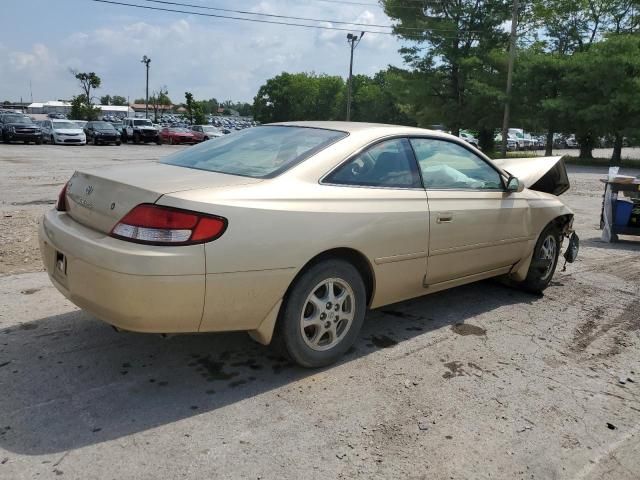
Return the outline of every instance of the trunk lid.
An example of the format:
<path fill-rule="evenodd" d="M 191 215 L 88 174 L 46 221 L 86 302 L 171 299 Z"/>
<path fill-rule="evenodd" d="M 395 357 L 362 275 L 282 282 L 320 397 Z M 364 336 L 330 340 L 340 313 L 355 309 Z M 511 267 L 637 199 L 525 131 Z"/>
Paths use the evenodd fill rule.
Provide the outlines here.
<path fill-rule="evenodd" d="M 498 166 L 512 175 L 516 177 L 529 189 L 552 194 L 557 196 L 565 192 L 570 188 L 570 184 L 567 173 L 565 164 L 561 157 L 534 157 L 530 158 L 517 158 L 499 159 L 492 161 Z"/>
<path fill-rule="evenodd" d="M 155 203 L 162 195 L 187 190 L 206 188 L 219 188 L 257 183 L 263 180 L 198 170 L 158 163 L 149 163 L 136 165 L 108 167 L 99 169 L 75 172 L 68 183 L 66 196 L 68 213 L 76 221 L 86 226 L 105 233 L 110 233 L 116 223 L 120 220 L 133 208 L 142 203 Z"/>

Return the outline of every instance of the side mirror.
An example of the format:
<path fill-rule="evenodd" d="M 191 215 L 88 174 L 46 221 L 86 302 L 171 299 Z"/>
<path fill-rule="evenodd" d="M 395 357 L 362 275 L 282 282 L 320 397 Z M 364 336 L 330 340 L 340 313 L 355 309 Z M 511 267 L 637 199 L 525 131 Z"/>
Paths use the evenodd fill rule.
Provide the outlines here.
<path fill-rule="evenodd" d="M 517 177 L 510 177 L 507 183 L 507 187 L 506 188 L 508 192 L 522 192 L 524 189 L 524 184 L 521 183 Z"/>

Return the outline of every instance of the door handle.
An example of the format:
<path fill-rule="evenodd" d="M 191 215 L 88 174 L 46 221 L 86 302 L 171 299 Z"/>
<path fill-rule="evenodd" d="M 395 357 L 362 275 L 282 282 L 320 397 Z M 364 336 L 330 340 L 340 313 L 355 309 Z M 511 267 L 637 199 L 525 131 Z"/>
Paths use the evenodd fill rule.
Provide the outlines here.
<path fill-rule="evenodd" d="M 437 214 L 436 222 L 439 223 L 449 223 L 453 221 L 453 213 L 448 212 L 445 212 Z"/>

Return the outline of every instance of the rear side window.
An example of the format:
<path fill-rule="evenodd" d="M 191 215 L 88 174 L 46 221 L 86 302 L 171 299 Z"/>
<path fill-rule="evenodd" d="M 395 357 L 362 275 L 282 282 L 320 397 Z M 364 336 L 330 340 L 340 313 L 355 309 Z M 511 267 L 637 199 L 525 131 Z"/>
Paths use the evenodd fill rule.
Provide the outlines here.
<path fill-rule="evenodd" d="M 324 183 L 344 185 L 397 188 L 421 188 L 420 178 L 408 140 L 404 139 L 394 139 L 378 143 L 359 154 L 339 167 L 324 179 Z"/>
<path fill-rule="evenodd" d="M 309 157 L 347 136 L 345 132 L 315 128 L 271 125 L 242 130 L 222 137 L 213 142 L 205 142 L 162 159 L 162 163 L 215 172 L 259 178 L 271 178 L 276 176 Z"/>

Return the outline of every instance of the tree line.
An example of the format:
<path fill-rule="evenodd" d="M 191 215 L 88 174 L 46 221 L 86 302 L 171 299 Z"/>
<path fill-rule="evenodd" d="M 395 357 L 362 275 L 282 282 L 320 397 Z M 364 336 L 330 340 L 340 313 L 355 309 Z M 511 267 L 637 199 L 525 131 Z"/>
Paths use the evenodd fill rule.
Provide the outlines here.
<path fill-rule="evenodd" d="M 518 14 L 518 39 L 511 98 L 511 124 L 547 136 L 547 154 L 551 154 L 554 134 L 576 134 L 582 158 L 592 158 L 592 150 L 605 137 L 614 145 L 612 163 L 619 163 L 624 139 L 632 141 L 640 136 L 640 0 L 537 0 L 533 2 L 522 2 Z M 504 108 L 509 35 L 504 26 L 511 18 L 512 1 L 498 0 L 459 0 L 452 2 L 437 0 L 381 0 L 382 6 L 395 25 L 394 34 L 407 42 L 401 50 L 405 68 L 388 68 L 371 77 L 356 75 L 353 84 L 352 120 L 414 125 L 429 127 L 437 123 L 457 135 L 462 128 L 477 132 L 482 149 L 493 150 L 495 133 L 501 126 Z M 346 111 L 346 84 L 340 77 L 303 73 L 282 73 L 263 84 L 254 99 L 254 116 L 261 122 L 310 119 L 326 120 L 344 119 Z"/>
<path fill-rule="evenodd" d="M 191 92 L 185 92 L 185 101 L 177 105 L 171 100 L 167 87 L 163 86 L 156 90 L 153 90 L 148 99 L 148 108 L 151 113 L 150 117 L 157 122 L 165 111 L 172 107 L 184 107 L 187 118 L 193 123 L 198 124 L 206 123 L 206 115 L 231 115 L 237 113 L 241 116 L 252 116 L 253 106 L 246 102 L 236 102 L 229 100 L 221 102 L 214 98 L 206 100 L 196 100 Z M 71 117 L 75 119 L 94 120 L 101 116 L 101 110 L 95 105 L 93 100 L 98 98 L 101 105 L 127 106 L 128 102 L 124 96 L 107 94 L 96 98 L 91 93 L 102 86 L 101 78 L 94 72 L 79 72 L 71 69 L 71 73 L 78 82 L 82 93 L 74 96 L 71 102 Z M 146 98 L 136 98 L 133 103 L 138 104 L 146 104 Z"/>

